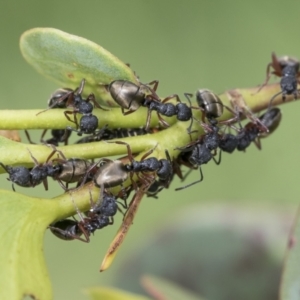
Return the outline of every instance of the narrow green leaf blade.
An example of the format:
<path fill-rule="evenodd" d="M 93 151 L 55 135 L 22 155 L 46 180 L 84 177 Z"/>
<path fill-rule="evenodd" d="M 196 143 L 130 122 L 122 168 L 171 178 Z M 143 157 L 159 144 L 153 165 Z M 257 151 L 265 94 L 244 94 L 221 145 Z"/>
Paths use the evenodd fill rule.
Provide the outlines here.
<path fill-rule="evenodd" d="M 289 242 L 287 251 L 284 263 L 283 271 L 281 275 L 280 293 L 280 300 L 299 300 L 300 298 L 300 247 L 300 209 L 298 209 L 297 217 L 289 238 Z"/>
<path fill-rule="evenodd" d="M 203 300 L 205 299 L 201 297 L 196 295 L 189 291 L 165 279 L 153 276 L 144 276 L 142 279 L 142 284 L 149 294 L 155 298 L 153 299 L 160 300 L 183 300 L 181 299 L 190 300 Z"/>
<path fill-rule="evenodd" d="M 108 51 L 95 43 L 84 38 L 69 34 L 53 28 L 35 28 L 27 31 L 21 36 L 20 43 L 20 48 L 24 57 L 39 73 L 56 82 L 62 87 L 75 88 L 79 86 L 80 81 L 84 78 L 86 79 L 86 86 L 85 91 L 89 93 L 93 92 L 98 100 L 104 104 L 112 106 L 116 106 L 103 85 L 107 85 L 112 81 L 118 79 L 128 80 L 137 83 L 137 79 L 134 73 L 129 67 Z"/>
<path fill-rule="evenodd" d="M 102 299 L 109 300 L 149 300 L 149 298 L 131 293 L 112 288 L 104 287 L 94 287 L 90 288 L 85 290 L 85 291 L 90 297 L 90 299 L 95 300 L 104 300 Z"/>
<path fill-rule="evenodd" d="M 1 242 L 0 267 L 0 299 L 21 299 L 25 295 L 30 295 L 37 299 L 49 300 L 52 299 L 52 291 L 43 253 L 43 237 L 46 226 L 49 224 L 49 206 L 40 199 L 32 198 L 13 192 L 0 190 L 0 236 Z"/>

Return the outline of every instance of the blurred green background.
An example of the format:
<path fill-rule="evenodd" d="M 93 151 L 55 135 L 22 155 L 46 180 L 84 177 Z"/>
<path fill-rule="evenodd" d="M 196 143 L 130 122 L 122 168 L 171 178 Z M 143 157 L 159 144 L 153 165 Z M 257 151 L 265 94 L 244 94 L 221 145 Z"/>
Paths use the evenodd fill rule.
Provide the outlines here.
<path fill-rule="evenodd" d="M 270 60 L 272 50 L 278 55 L 300 56 L 299 22 L 300 2 L 292 1 L 190 1 L 141 1 L 136 0 L 126 1 L 56 1 L 1 1 L 0 17 L 1 51 L 0 60 L 1 92 L 0 109 L 44 108 L 49 95 L 58 87 L 35 72 L 23 59 L 19 50 L 19 37 L 24 31 L 34 27 L 53 27 L 91 40 L 99 44 L 127 63 L 137 72 L 142 83 L 156 79 L 160 80 L 159 95 L 164 96 L 175 93 L 192 92 L 199 88 L 209 88 L 218 94 L 231 88 L 256 86 L 264 81 L 267 64 Z M 115 225 L 95 234 L 90 244 L 62 241 L 47 233 L 45 239 L 45 250 L 56 299 L 84 299 L 79 290 L 92 285 L 113 285 L 122 286 L 122 280 L 117 278 L 121 268 L 125 277 L 132 277 L 128 258 L 138 248 L 148 245 L 146 254 L 160 265 L 156 248 L 148 244 L 148 237 L 160 232 L 165 223 L 178 220 L 178 213 L 190 205 L 197 202 L 199 210 L 204 209 L 209 217 L 210 210 L 206 208 L 220 203 L 224 205 L 239 206 L 241 211 L 250 209 L 254 216 L 260 211 L 281 212 L 285 214 L 282 231 L 287 233 L 298 205 L 298 172 L 300 164 L 297 153 L 299 148 L 297 121 L 300 101 L 282 106 L 283 116 L 282 124 L 270 138 L 263 140 L 263 151 L 258 151 L 253 145 L 244 153 L 225 154 L 221 165 L 217 166 L 212 163 L 203 167 L 205 179 L 202 183 L 180 192 L 174 192 L 174 188 L 183 184 L 176 180 L 168 191 L 161 193 L 158 199 L 144 199 L 133 226 L 112 267 L 102 274 L 98 272 L 103 257 L 121 221 L 118 217 Z M 52 183 L 47 194 L 42 188 L 24 189 L 17 187 L 17 191 L 32 195 L 42 195 L 50 198 L 62 192 L 57 184 Z M 287 236 L 279 232 L 278 261 L 282 261 Z M 2 174 L 0 187 L 10 189 L 10 185 Z M 190 182 L 199 178 L 199 172 L 195 172 L 186 180 Z M 32 133 L 32 139 L 39 140 L 40 132 Z M 173 246 L 168 249 L 170 257 L 175 250 Z M 190 222 L 187 216 L 183 224 Z M 183 247 L 183 243 L 178 243 L 178 247 Z"/>

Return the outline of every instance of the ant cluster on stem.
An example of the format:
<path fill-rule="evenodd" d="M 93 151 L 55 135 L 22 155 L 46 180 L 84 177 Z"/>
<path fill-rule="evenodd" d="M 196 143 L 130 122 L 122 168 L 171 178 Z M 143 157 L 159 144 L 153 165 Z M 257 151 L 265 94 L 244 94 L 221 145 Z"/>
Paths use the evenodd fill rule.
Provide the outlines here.
<path fill-rule="evenodd" d="M 50 109 L 64 109 L 63 113 L 67 120 L 75 124 L 76 128 L 69 126 L 59 129 L 51 129 L 51 138 L 45 139 L 47 130 L 43 131 L 40 142 L 53 150 L 44 163 L 39 163 L 32 153 L 28 150 L 34 164 L 32 168 L 0 164 L 7 173 L 15 192 L 15 185 L 23 187 L 34 187 L 42 183 L 48 189 L 48 176 L 56 180 L 65 192 L 74 192 L 87 183 L 100 188 L 98 199 L 93 199 L 90 192 L 90 210 L 81 213 L 73 200 L 78 218 L 58 220 L 48 227 L 56 237 L 65 240 L 78 240 L 89 243 L 91 234 L 98 230 L 114 223 L 114 216 L 119 212 L 123 214 L 123 222 L 119 234 L 125 236 L 128 228 L 131 224 L 142 196 L 156 197 L 160 191 L 170 186 L 175 174 L 183 181 L 186 177 L 182 175 L 181 166 L 185 166 L 192 170 L 199 169 L 200 178 L 196 181 L 175 189 L 178 192 L 204 180 L 202 166 L 212 160 L 217 164 L 221 163 L 221 152 L 245 151 L 252 142 L 261 150 L 260 139 L 270 135 L 278 126 L 281 120 L 281 109 L 272 106 L 272 100 L 280 93 L 284 102 L 286 94 L 298 98 L 297 86 L 300 75 L 298 61 L 289 57 L 277 58 L 273 52 L 272 62 L 268 64 L 266 81 L 259 88 L 258 92 L 267 84 L 272 73 L 281 78 L 280 84 L 282 91 L 271 98 L 269 107 L 263 115 L 257 116 L 248 109 L 245 112 L 235 105 L 231 107 L 224 105 L 219 97 L 209 89 L 200 89 L 195 93 L 196 105 L 192 105 L 193 94 L 185 93 L 186 103 L 181 101 L 178 95 L 174 94 L 162 99 L 157 95 L 158 81 L 153 81 L 147 84 L 138 84 L 125 80 L 114 80 L 104 87 L 127 118 L 141 107 L 148 109 L 144 128 L 125 128 L 111 129 L 108 124 L 99 129 L 99 119 L 93 113 L 97 108 L 104 112 L 110 109 L 100 106 L 92 93 L 84 98 L 85 78 L 81 82 L 79 87 L 73 90 L 69 88 L 60 88 L 52 94 L 48 102 L 48 108 L 38 114 Z M 180 153 L 175 157 L 170 155 L 168 149 L 163 149 L 164 158 L 159 159 L 152 155 L 156 150 L 157 145 L 147 151 L 137 161 L 129 143 L 124 141 L 128 137 L 159 133 L 171 126 L 163 117 L 174 117 L 180 122 L 189 122 L 186 132 L 191 141 L 184 146 L 173 149 Z M 114 160 L 102 157 L 96 162 L 78 158 L 67 158 L 62 151 L 56 148 L 61 144 L 68 145 L 72 131 L 83 137 L 76 142 L 81 144 L 104 141 L 126 147 L 127 156 Z M 152 111 L 156 112 L 160 125 L 151 129 L 151 119 Z M 221 121 L 217 120 L 223 115 L 225 109 L 231 114 L 232 118 Z M 121 242 L 120 238 L 111 248 L 110 255 L 117 249 Z M 244 127 L 240 121 L 246 117 L 249 121 Z M 193 130 L 195 122 L 203 131 Z M 25 132 L 29 142 L 33 144 L 27 129 Z M 134 195 L 128 205 L 127 200 L 134 190 Z M 201 114 L 201 118 L 195 117 L 194 110 Z M 191 136 L 196 133 L 198 138 L 192 140 Z M 75 182 L 75 187 L 68 186 Z"/>

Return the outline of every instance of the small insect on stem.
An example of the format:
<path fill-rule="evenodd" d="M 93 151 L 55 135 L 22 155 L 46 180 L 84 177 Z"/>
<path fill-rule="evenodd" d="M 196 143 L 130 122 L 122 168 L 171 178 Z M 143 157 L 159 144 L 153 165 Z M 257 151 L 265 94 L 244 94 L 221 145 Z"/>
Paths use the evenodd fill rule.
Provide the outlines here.
<path fill-rule="evenodd" d="M 164 127 L 168 127 L 169 125 L 161 116 L 161 115 L 169 117 L 176 116 L 179 121 L 189 121 L 192 117 L 192 112 L 191 107 L 181 101 L 177 94 L 173 94 L 161 100 L 156 93 L 156 90 L 158 85 L 158 81 L 153 81 L 147 84 L 141 84 L 137 85 L 131 82 L 123 80 L 115 80 L 110 83 L 107 88 L 115 102 L 121 106 L 123 115 L 127 115 L 132 113 L 142 106 L 147 108 L 148 111 L 145 129 L 148 131 L 149 129 L 151 118 L 151 112 L 156 110 L 159 121 Z M 176 100 L 177 104 L 169 103 L 172 99 Z"/>
<path fill-rule="evenodd" d="M 300 75 L 299 69 L 300 65 L 298 59 L 288 56 L 283 56 L 278 58 L 274 52 L 272 52 L 272 61 L 267 65 L 266 74 L 266 78 L 263 84 L 259 88 L 255 94 L 259 92 L 264 86 L 266 86 L 269 81 L 272 74 L 277 75 L 275 76 L 281 77 L 280 84 L 282 92 L 282 100 L 285 101 L 287 95 L 293 95 L 296 100 L 298 96 L 297 84 L 300 83 L 299 79 Z M 271 72 L 271 67 L 273 69 Z"/>

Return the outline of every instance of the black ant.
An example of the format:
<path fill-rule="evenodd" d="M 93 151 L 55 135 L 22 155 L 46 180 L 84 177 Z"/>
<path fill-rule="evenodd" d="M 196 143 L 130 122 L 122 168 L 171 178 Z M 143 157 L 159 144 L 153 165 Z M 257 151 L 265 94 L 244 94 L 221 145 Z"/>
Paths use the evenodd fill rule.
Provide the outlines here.
<path fill-rule="evenodd" d="M 271 108 L 265 113 L 259 117 L 260 120 L 268 130 L 268 132 L 264 132 L 258 124 L 251 122 L 245 125 L 245 127 L 240 130 L 236 136 L 229 134 L 224 134 L 221 138 L 219 144 L 220 149 L 226 152 L 231 153 L 236 149 L 239 151 L 244 151 L 253 141 L 259 150 L 261 149 L 260 138 L 263 138 L 269 135 L 279 126 L 282 116 L 281 112 L 279 108 Z"/>
<path fill-rule="evenodd" d="M 77 239 L 84 242 L 90 242 L 90 235 L 96 231 L 114 223 L 113 217 L 119 209 L 118 208 L 116 197 L 106 192 L 101 192 L 101 198 L 99 202 L 94 205 L 92 205 L 90 210 L 86 214 L 85 218 L 76 206 L 77 213 L 80 217 L 80 221 L 68 219 L 62 220 L 52 224 L 49 227 L 52 233 L 59 238 L 66 240 L 72 240 Z M 84 238 L 80 237 L 84 234 Z"/>
<path fill-rule="evenodd" d="M 53 150 L 48 157 L 45 163 L 41 164 L 34 158 L 30 151 L 29 152 L 31 157 L 35 164 L 34 168 L 16 167 L 4 166 L 1 162 L 0 164 L 5 170 L 9 175 L 8 180 L 13 182 L 12 188 L 15 192 L 14 183 L 20 186 L 25 187 L 34 187 L 42 182 L 43 182 L 45 189 L 48 190 L 47 177 L 52 177 L 53 179 L 58 181 L 61 186 L 64 190 L 68 190 L 68 184 L 71 183 L 78 182 L 78 186 L 81 182 L 81 181 L 85 176 L 91 164 L 90 162 L 82 159 L 76 158 L 67 159 L 61 151 L 56 149 L 56 146 L 50 145 Z M 55 158 L 50 162 L 50 160 L 57 151 L 63 159 Z M 92 179 L 89 177 L 84 179 L 87 181 Z M 66 185 L 63 184 L 64 181 Z"/>
<path fill-rule="evenodd" d="M 202 181 L 203 179 L 203 175 L 201 165 L 208 163 L 212 158 L 218 166 L 221 161 L 221 152 L 220 150 L 218 160 L 215 159 L 216 151 L 219 146 L 220 140 L 219 130 L 218 124 L 225 124 L 230 123 L 237 119 L 237 117 L 222 122 L 218 122 L 216 119 L 222 116 L 224 107 L 233 113 L 231 109 L 225 106 L 217 95 L 206 89 L 197 90 L 196 97 L 198 107 L 191 107 L 202 110 L 202 126 L 206 132 L 195 141 L 190 143 L 184 147 L 176 148 L 182 152 L 178 159 L 179 163 L 193 169 L 199 169 L 200 173 L 200 179 L 183 187 L 175 189 L 176 191 L 184 189 Z M 185 96 L 189 99 L 192 95 L 185 92 Z M 206 117 L 208 124 L 204 122 Z"/>
<path fill-rule="evenodd" d="M 55 171 L 54 173 L 50 175 L 54 180 L 58 181 L 60 185 L 64 190 L 68 190 L 68 184 L 71 183 L 77 182 L 79 185 L 83 179 L 88 180 L 85 177 L 92 163 L 86 160 L 77 158 L 73 158 L 67 159 L 61 151 L 56 149 L 56 146 L 50 145 L 53 150 L 52 155 L 56 152 L 62 157 L 60 158 L 56 158 L 51 161 L 54 163 Z M 88 179 L 91 180 L 90 176 Z M 66 185 L 63 184 L 65 181 Z"/>
<path fill-rule="evenodd" d="M 82 79 L 79 87 L 74 90 L 66 89 L 60 89 L 54 93 L 50 99 L 48 104 L 49 106 L 47 110 L 52 108 L 63 107 L 73 107 L 73 111 L 64 111 L 65 117 L 71 122 L 75 123 L 79 130 L 74 129 L 68 125 L 67 130 L 77 132 L 78 135 L 94 133 L 98 127 L 98 118 L 92 114 L 94 106 L 101 109 L 107 110 L 103 108 L 96 102 L 94 94 L 91 94 L 84 100 L 81 95 L 83 91 L 85 83 L 85 79 Z M 82 114 L 79 124 L 76 116 L 78 113 Z M 69 116 L 70 114 L 74 114 L 74 120 L 71 120 Z M 90 102 L 91 102 L 95 105 L 93 106 Z"/>
<path fill-rule="evenodd" d="M 191 106 L 192 109 L 196 109 L 201 110 L 202 114 L 202 127 L 205 122 L 205 117 L 211 126 L 216 127 L 217 124 L 228 124 L 233 122 L 237 120 L 238 118 L 234 112 L 230 108 L 223 104 L 221 100 L 216 94 L 211 91 L 207 89 L 199 89 L 196 93 L 196 99 L 198 106 Z M 225 121 L 217 122 L 217 118 L 221 117 L 223 113 L 224 107 L 235 116 L 231 119 Z M 189 102 L 192 103 L 190 99 L 193 95 L 189 93 L 183 93 Z M 191 133 L 190 129 L 191 129 L 193 121 L 188 129 L 188 132 Z"/>
<path fill-rule="evenodd" d="M 78 135 L 95 133 L 95 132 L 98 127 L 98 118 L 92 114 L 94 107 L 90 102 L 93 102 L 94 106 L 101 109 L 107 111 L 103 108 L 96 102 L 94 94 L 89 95 L 85 101 L 81 95 L 85 84 L 85 80 L 83 79 L 80 84 L 79 88 L 69 95 L 67 101 L 66 106 L 72 106 L 74 111 L 65 111 L 64 113 L 66 117 L 69 121 L 74 122 L 79 130 L 75 130 L 69 126 L 66 129 L 77 132 Z M 82 114 L 79 125 L 76 116 L 77 112 L 78 113 Z M 74 114 L 74 121 L 69 118 L 68 114 Z"/>
<path fill-rule="evenodd" d="M 175 189 L 176 191 L 184 189 L 202 181 L 204 177 L 202 172 L 201 165 L 208 163 L 212 158 L 218 166 L 221 161 L 221 151 L 218 160 L 215 159 L 212 150 L 216 150 L 215 145 L 211 146 L 215 143 L 211 143 L 211 138 L 205 139 L 206 135 L 205 134 L 196 141 L 189 144 L 184 147 L 176 149 L 183 151 L 178 158 L 179 163 L 184 165 L 192 169 L 199 169 L 200 173 L 200 179 L 194 182 L 183 187 L 177 188 Z M 213 140 L 215 139 L 213 136 Z"/>
<path fill-rule="evenodd" d="M 52 94 L 51 95 L 48 101 L 48 109 L 57 108 L 66 108 L 67 106 L 67 102 L 69 95 L 76 92 L 74 90 L 67 88 L 59 88 Z"/>
<path fill-rule="evenodd" d="M 172 176 L 173 170 L 170 157 L 168 151 L 166 151 L 166 155 L 167 159 L 163 159 L 159 160 L 155 157 L 147 158 L 155 149 L 152 149 L 145 153 L 141 159 L 141 161 L 136 161 L 134 160 L 130 146 L 124 142 L 118 141 L 113 143 L 126 145 L 128 152 L 128 158 L 131 164 L 125 164 L 120 160 L 116 160 L 102 159 L 91 166 L 87 171 L 85 176 L 82 181 L 81 185 L 85 183 L 88 176 L 92 176 L 89 173 L 98 165 L 96 172 L 93 172 L 93 179 L 95 186 L 96 186 L 102 189 L 115 187 L 121 185 L 128 179 L 128 175 L 130 175 L 131 181 L 137 190 L 137 186 L 133 178 L 134 172 L 138 173 L 141 172 L 143 176 L 137 176 L 143 183 L 147 183 L 149 187 L 154 180 L 154 176 L 146 175 L 145 172 L 156 172 L 159 179 L 163 181 L 166 185 Z"/>
<path fill-rule="evenodd" d="M 30 171 L 29 169 L 22 166 L 17 167 L 13 167 L 6 165 L 6 166 L 2 163 L 0 161 L 0 164 L 5 171 L 9 174 L 9 178 L 7 178 L 7 180 L 12 182 L 12 187 L 13 191 L 15 191 L 14 184 L 16 184 L 23 187 L 33 187 L 31 179 Z"/>
<path fill-rule="evenodd" d="M 44 140 L 44 136 L 46 135 L 47 129 L 45 129 L 42 134 L 41 139 L 40 137 L 40 142 L 44 144 L 50 144 L 55 146 L 59 146 L 59 143 L 64 143 L 64 145 L 67 145 L 68 144 L 68 140 L 71 134 L 71 131 L 63 129 L 52 129 L 51 132 L 52 137 L 46 140 Z M 28 131 L 26 130 L 25 129 L 25 133 L 28 140 L 31 144 L 37 144 L 33 142 L 32 141 Z"/>
<path fill-rule="evenodd" d="M 133 183 L 133 174 L 141 172 L 143 177 L 138 176 L 141 181 L 146 181 L 147 182 L 146 178 L 148 177 L 144 172 L 155 172 L 159 179 L 168 182 L 171 178 L 173 173 L 173 169 L 171 159 L 169 154 L 167 150 L 165 151 L 166 159 L 161 159 L 159 160 L 155 157 L 146 158 L 154 151 L 155 148 L 151 149 L 143 155 L 140 161 L 134 160 L 131 149 L 129 144 L 124 142 L 118 141 L 114 143 L 125 145 L 127 147 L 128 157 L 130 164 L 125 164 L 124 166 L 126 171 L 130 173 L 130 176 Z M 151 176 L 150 182 L 153 182 L 154 178 Z"/>
<path fill-rule="evenodd" d="M 288 56 L 285 56 L 277 58 L 276 54 L 272 51 L 272 61 L 267 65 L 265 82 L 258 88 L 257 94 L 268 82 L 272 74 L 277 75 L 275 76 L 281 77 L 280 84 L 282 92 L 282 100 L 285 101 L 286 95 L 293 95 L 296 100 L 298 96 L 297 84 L 300 83 L 298 77 L 300 76 L 299 67 L 299 60 Z M 270 70 L 271 66 L 273 69 L 273 71 Z"/>
<path fill-rule="evenodd" d="M 152 197 L 156 199 L 158 199 L 158 198 L 157 194 L 165 188 L 168 188 L 170 184 L 171 180 L 172 181 L 175 174 L 182 180 L 184 179 L 181 172 L 180 167 L 176 160 L 174 158 L 172 161 L 172 167 L 173 171 L 171 175 L 166 179 L 163 179 L 159 178 L 158 180 L 154 180 L 153 182 L 148 189 L 146 193 L 147 195 L 147 197 Z M 169 160 L 169 154 L 167 157 L 168 157 Z"/>
<path fill-rule="evenodd" d="M 48 163 L 48 162 L 54 153 L 51 153 L 44 164 L 39 164 L 37 160 L 33 157 L 32 153 L 28 150 L 31 157 L 35 165 L 33 168 L 28 168 L 20 166 L 18 167 L 5 166 L 1 161 L 0 164 L 9 175 L 8 180 L 12 182 L 12 188 L 15 192 L 14 184 L 24 187 L 34 187 L 38 185 L 43 182 L 46 191 L 48 189 L 47 176 L 53 176 L 57 171 L 55 167 Z"/>
<path fill-rule="evenodd" d="M 87 217 L 83 217 L 79 211 L 80 221 L 68 219 L 61 220 L 54 223 L 49 226 L 52 233 L 57 237 L 64 240 L 72 240 L 76 239 L 85 242 L 89 242 L 90 240 L 89 236 L 97 230 L 101 229 L 111 224 L 111 222 L 107 216 L 91 212 L 89 212 Z M 84 238 L 80 237 L 84 234 Z"/>
<path fill-rule="evenodd" d="M 166 121 L 162 119 L 160 115 L 163 115 L 169 117 L 176 116 L 179 121 L 189 121 L 192 117 L 192 113 L 191 108 L 184 103 L 182 103 L 178 95 L 174 94 L 167 97 L 161 101 L 161 100 L 156 93 L 156 90 L 158 85 L 158 81 L 154 81 L 147 84 L 143 84 L 137 85 L 131 82 L 123 80 L 117 80 L 112 82 L 108 85 L 108 89 L 113 99 L 121 106 L 122 112 L 125 115 L 129 114 L 137 110 L 141 106 L 148 107 L 148 112 L 147 119 L 145 128 L 148 130 L 150 123 L 151 113 L 154 109 L 156 111 L 160 122 L 165 126 L 168 127 L 169 125 Z M 178 103 L 175 105 L 172 103 L 165 103 L 170 100 L 175 98 Z M 153 84 L 153 88 L 149 87 Z M 128 111 L 124 112 L 126 108 Z"/>

